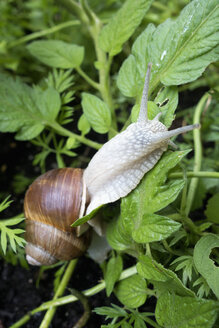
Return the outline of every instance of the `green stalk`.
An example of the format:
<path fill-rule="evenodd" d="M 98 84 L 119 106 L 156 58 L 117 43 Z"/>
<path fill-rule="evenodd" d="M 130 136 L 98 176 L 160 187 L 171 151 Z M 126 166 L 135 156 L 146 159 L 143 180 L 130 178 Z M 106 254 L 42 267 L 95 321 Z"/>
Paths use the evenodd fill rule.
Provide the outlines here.
<path fill-rule="evenodd" d="M 75 259 L 70 261 L 62 279 L 56 292 L 53 298 L 53 300 L 59 299 L 57 298 L 61 296 L 62 296 L 70 279 L 72 275 L 74 270 L 77 263 L 77 259 Z M 55 314 L 57 308 L 56 307 L 52 305 L 47 311 L 42 322 L 41 323 L 40 328 L 48 328 Z"/>
<path fill-rule="evenodd" d="M 55 122 L 47 122 L 47 126 L 48 126 L 52 128 L 61 135 L 74 138 L 80 142 L 89 146 L 95 149 L 100 149 L 102 145 L 96 142 L 90 140 L 83 136 L 78 135 L 62 127 L 59 123 Z"/>
<path fill-rule="evenodd" d="M 18 328 L 22 326 L 29 321 L 34 314 L 48 309 L 52 306 L 59 306 L 67 304 L 74 302 L 78 300 L 75 296 L 71 295 L 69 295 L 63 297 L 46 302 L 42 304 L 38 307 L 31 311 L 10 327 L 11 328 Z M 86 296 L 92 296 L 98 293 L 104 289 L 106 285 L 104 280 L 102 282 L 91 288 L 84 291 L 83 294 Z M 120 276 L 119 281 L 123 280 L 137 273 L 136 265 L 123 271 Z"/>
<path fill-rule="evenodd" d="M 194 162 L 193 173 L 195 174 L 201 170 L 202 156 L 202 151 L 201 134 L 200 129 L 195 129 L 194 131 L 193 129 L 194 145 L 194 154 L 195 152 L 194 158 Z M 194 198 L 198 183 L 198 178 L 196 177 L 192 179 L 190 183 L 187 198 L 187 202 L 185 212 L 187 218 L 191 209 Z M 201 114 L 205 107 L 206 102 L 210 103 L 211 96 L 207 93 L 201 98 L 195 110 L 193 122 L 195 124 L 200 123 Z"/>
<path fill-rule="evenodd" d="M 109 107 L 111 111 L 112 117 L 112 127 L 117 131 L 117 122 L 113 104 L 113 102 L 110 90 L 110 81 L 109 76 L 112 59 L 111 56 L 108 60 L 106 53 L 99 47 L 99 40 L 98 42 L 100 32 L 102 27 L 102 23 L 96 15 L 91 9 L 85 1 L 78 3 L 73 0 L 56 0 L 56 2 L 62 5 L 69 11 L 74 15 L 76 15 L 86 27 L 93 40 L 97 58 L 98 63 L 100 63 L 100 67 L 98 71 L 99 73 L 99 84 L 95 84 L 95 88 L 99 90 L 104 101 Z M 87 76 L 83 76 L 84 77 L 88 82 Z M 80 70 L 79 74 L 83 74 Z M 94 85 L 92 81 L 93 87 Z"/>
<path fill-rule="evenodd" d="M 100 90 L 100 84 L 95 82 L 96 81 L 93 81 L 80 67 L 76 67 L 78 68 L 75 68 L 79 75 L 80 75 L 94 88 L 98 90 Z"/>
<path fill-rule="evenodd" d="M 32 33 L 17 40 L 10 42 L 7 46 L 8 49 L 10 49 L 17 46 L 27 42 L 35 39 L 40 38 L 47 35 L 52 34 L 62 29 L 74 26 L 80 25 L 80 21 L 75 20 L 71 20 L 57 25 L 44 30 L 38 32 Z"/>
<path fill-rule="evenodd" d="M 83 10 L 80 4 L 76 2 L 73 0 L 55 0 L 56 3 L 59 4 L 64 7 L 70 12 L 74 15 L 76 15 L 83 23 L 88 24 L 89 22 L 89 20 L 86 14 Z"/>
<path fill-rule="evenodd" d="M 187 178 L 194 178 L 192 177 L 199 178 L 219 178 L 219 172 L 203 171 L 198 171 L 194 172 L 195 171 L 191 172 L 186 172 L 185 174 Z M 184 174 L 181 172 L 176 172 L 174 173 L 170 173 L 168 177 L 168 178 L 175 179 L 179 178 L 183 178 Z"/>

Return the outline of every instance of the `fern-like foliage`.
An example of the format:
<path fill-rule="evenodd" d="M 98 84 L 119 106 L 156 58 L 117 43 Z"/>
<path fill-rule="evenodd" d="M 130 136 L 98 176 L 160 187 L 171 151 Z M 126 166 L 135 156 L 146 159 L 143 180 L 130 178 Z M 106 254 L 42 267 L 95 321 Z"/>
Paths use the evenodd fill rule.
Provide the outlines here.
<path fill-rule="evenodd" d="M 64 125 L 72 121 L 72 115 L 73 111 L 72 107 L 68 106 L 67 104 L 71 102 L 74 98 L 73 96 L 75 92 L 72 88 L 74 84 L 73 79 L 74 81 L 74 75 L 72 75 L 72 70 L 63 70 L 53 69 L 53 71 L 49 73 L 49 74 L 46 80 L 46 84 L 50 87 L 52 87 L 56 89 L 60 94 L 62 105 L 61 110 L 59 114 L 58 121 L 61 125 Z"/>
<path fill-rule="evenodd" d="M 20 247 L 24 247 L 25 243 L 26 243 L 23 237 L 20 236 L 20 234 L 24 233 L 24 229 L 16 228 L 12 229 L 11 227 L 20 224 L 24 219 L 23 215 L 19 215 L 15 217 L 8 219 L 0 220 L 0 241 L 3 254 L 6 254 L 7 249 L 9 245 L 16 254 L 18 244 Z M 1 212 L 6 209 L 10 205 L 12 201 L 8 200 L 9 198 L 8 196 L 0 205 L 0 212 Z"/>
<path fill-rule="evenodd" d="M 194 266 L 193 257 L 189 255 L 184 255 L 186 256 L 181 256 L 176 259 L 171 263 L 172 265 L 178 263 L 178 264 L 175 269 L 175 271 L 180 271 L 181 269 L 183 273 L 182 278 L 184 284 L 186 285 L 187 283 L 187 281 L 191 281 L 192 279 L 192 272 L 194 268 Z"/>

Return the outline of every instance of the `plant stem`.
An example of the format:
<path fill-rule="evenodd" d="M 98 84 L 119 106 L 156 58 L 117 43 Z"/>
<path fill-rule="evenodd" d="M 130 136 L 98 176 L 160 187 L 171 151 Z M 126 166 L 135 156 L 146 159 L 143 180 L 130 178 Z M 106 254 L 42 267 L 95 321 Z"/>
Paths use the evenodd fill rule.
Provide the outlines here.
<path fill-rule="evenodd" d="M 77 301 L 76 297 L 72 295 L 68 295 L 63 297 L 46 302 L 42 304 L 38 307 L 31 311 L 14 324 L 9 328 L 18 328 L 20 327 L 29 321 L 34 314 L 48 309 L 52 306 L 59 306 L 63 305 Z M 84 291 L 83 294 L 86 296 L 92 296 L 98 293 L 104 289 L 106 285 L 104 280 L 102 282 L 91 288 Z M 137 273 L 136 265 L 123 271 L 119 279 L 120 281 L 125 279 Z"/>
<path fill-rule="evenodd" d="M 78 68 L 75 68 L 78 73 L 79 74 L 94 88 L 98 90 L 100 90 L 100 84 L 95 82 L 95 81 L 90 78 L 80 67 L 76 67 Z"/>
<path fill-rule="evenodd" d="M 199 172 L 201 168 L 202 158 L 202 149 L 201 136 L 200 129 L 195 129 L 194 131 L 193 129 L 194 145 L 194 154 L 195 152 L 194 159 L 194 164 L 193 171 L 194 173 Z M 194 198 L 198 183 L 198 178 L 196 177 L 191 180 L 188 192 L 187 198 L 187 202 L 185 212 L 185 214 L 188 218 L 189 213 L 191 209 Z M 207 92 L 201 99 L 198 104 L 195 110 L 193 122 L 195 124 L 200 123 L 201 114 L 205 107 L 206 101 L 209 106 L 211 97 Z"/>
<path fill-rule="evenodd" d="M 192 172 L 186 172 L 186 177 L 189 178 L 189 177 L 194 178 L 192 177 L 199 178 L 219 178 L 219 172 L 205 171 L 198 171 L 194 172 L 194 171 Z M 173 173 L 170 173 L 168 177 L 169 178 L 173 179 L 182 178 L 184 174 L 181 172 L 177 172 Z"/>
<path fill-rule="evenodd" d="M 86 26 L 89 33 L 93 40 L 97 58 L 97 61 L 99 65 L 99 84 L 95 84 L 95 88 L 99 90 L 104 101 L 109 107 L 111 111 L 112 117 L 112 127 L 117 131 L 117 122 L 114 109 L 113 102 L 110 90 L 109 76 L 112 59 L 112 57 L 107 58 L 106 54 L 99 46 L 99 35 L 101 31 L 102 26 L 102 22 L 100 20 L 93 11 L 92 11 L 87 2 L 81 0 L 81 4 L 77 3 L 73 0 L 55 0 L 59 3 L 68 9 L 71 13 L 75 15 L 80 19 L 84 26 Z M 83 77 L 87 80 L 87 76 Z"/>
<path fill-rule="evenodd" d="M 7 45 L 7 48 L 10 49 L 17 46 L 32 40 L 42 37 L 47 35 L 52 34 L 62 29 L 74 26 L 80 25 L 80 21 L 76 20 L 71 20 L 57 25 L 44 30 L 38 32 L 32 33 L 17 40 L 15 40 L 11 42 Z"/>
<path fill-rule="evenodd" d="M 102 27 L 102 23 L 100 20 L 87 4 L 83 0 L 83 5 L 86 12 L 90 19 L 89 25 L 86 26 L 93 40 L 98 63 L 99 67 L 98 69 L 99 73 L 99 82 L 100 88 L 99 90 L 104 101 L 109 107 L 111 111 L 112 119 L 112 125 L 115 130 L 117 130 L 117 122 L 115 114 L 113 102 L 110 89 L 110 69 L 112 61 L 112 56 L 107 57 L 107 54 L 100 48 L 99 43 L 99 37 Z"/>
<path fill-rule="evenodd" d="M 77 259 L 75 259 L 70 261 L 66 270 L 61 281 L 57 290 L 53 298 L 53 300 L 55 300 L 59 297 L 62 296 L 69 281 L 71 277 L 77 263 Z M 40 328 L 48 328 L 54 316 L 56 311 L 56 307 L 55 306 L 51 306 L 47 311 L 42 322 L 41 323 Z"/>
<path fill-rule="evenodd" d="M 102 145 L 96 142 L 92 141 L 81 135 L 81 136 L 76 134 L 61 126 L 59 123 L 55 122 L 47 122 L 47 125 L 52 128 L 54 129 L 61 135 L 69 137 L 73 137 L 74 138 L 80 142 L 89 146 L 95 149 L 100 149 Z"/>
<path fill-rule="evenodd" d="M 73 0 L 55 0 L 55 2 L 66 8 L 66 9 L 74 15 L 76 15 L 83 23 L 88 24 L 89 22 L 89 20 L 86 14 L 83 10 L 81 6 L 82 5 L 78 3 Z"/>

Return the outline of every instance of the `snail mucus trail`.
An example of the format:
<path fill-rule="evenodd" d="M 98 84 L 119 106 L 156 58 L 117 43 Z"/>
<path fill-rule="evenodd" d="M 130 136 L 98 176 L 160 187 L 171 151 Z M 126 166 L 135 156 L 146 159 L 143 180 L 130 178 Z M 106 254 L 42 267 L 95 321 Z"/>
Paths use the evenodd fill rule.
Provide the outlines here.
<path fill-rule="evenodd" d="M 165 125 L 159 121 L 160 113 L 152 120 L 148 119 L 147 110 L 148 90 L 151 65 L 149 63 L 146 75 L 139 115 L 136 123 L 130 124 L 127 129 L 110 140 L 96 153 L 85 170 L 69 168 L 51 170 L 36 179 L 29 188 L 25 196 L 24 207 L 26 222 L 26 256 L 29 263 L 35 265 L 45 265 L 54 263 L 60 260 L 69 260 L 83 254 L 89 245 L 91 237 L 90 230 L 85 231 L 81 236 L 71 225 L 74 221 L 101 205 L 113 202 L 127 195 L 135 188 L 146 173 L 152 169 L 168 146 L 174 144 L 170 141 L 170 137 L 198 128 L 198 124 L 191 125 L 168 131 Z M 88 224 L 93 225 L 93 219 Z"/>

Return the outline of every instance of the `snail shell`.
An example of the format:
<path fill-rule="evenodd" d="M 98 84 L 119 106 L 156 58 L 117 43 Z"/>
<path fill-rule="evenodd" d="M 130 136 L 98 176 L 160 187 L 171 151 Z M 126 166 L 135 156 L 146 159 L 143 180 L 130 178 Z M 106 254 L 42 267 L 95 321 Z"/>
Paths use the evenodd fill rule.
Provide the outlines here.
<path fill-rule="evenodd" d="M 33 265 L 52 264 L 60 260 L 69 260 L 83 254 L 86 250 L 90 241 L 90 232 L 88 231 L 78 238 L 76 230 L 70 226 L 80 215 L 82 207 L 86 207 L 83 203 L 83 183 L 82 179 L 83 171 L 80 169 L 66 168 L 63 169 L 55 169 L 47 172 L 36 179 L 29 188 L 25 196 L 24 204 L 24 208 L 26 220 L 26 232 L 25 237 L 27 242 L 26 249 L 26 257 L 28 262 Z"/>

